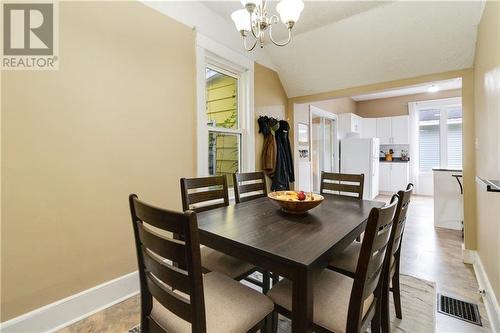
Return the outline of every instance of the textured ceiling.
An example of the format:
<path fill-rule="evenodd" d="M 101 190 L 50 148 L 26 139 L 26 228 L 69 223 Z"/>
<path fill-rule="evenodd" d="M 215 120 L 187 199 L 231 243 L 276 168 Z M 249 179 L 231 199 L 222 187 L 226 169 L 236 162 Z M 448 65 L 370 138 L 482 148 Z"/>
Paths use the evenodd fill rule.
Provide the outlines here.
<path fill-rule="evenodd" d="M 372 1 L 364 2 L 342 1 L 305 1 L 305 8 L 299 21 L 294 28 L 292 42 L 284 47 L 268 45 L 257 53 L 262 64 L 272 64 L 277 71 L 289 97 L 293 97 L 435 73 L 468 68 L 473 65 L 477 29 L 484 4 L 484 1 L 406 1 L 384 2 Z M 235 39 L 234 47 L 240 52 L 245 52 L 238 41 L 239 34 L 234 27 L 230 18 L 231 12 L 242 7 L 239 1 L 211 1 L 198 3 L 204 10 L 214 14 L 201 17 L 191 24 L 201 32 L 218 39 Z M 219 33 L 215 34 L 211 30 L 228 32 L 223 36 Z M 274 11 L 275 3 L 271 2 L 268 7 Z M 284 36 L 285 30 L 275 31 L 282 34 L 277 38 Z M 175 3 L 177 8 L 183 5 Z"/>
<path fill-rule="evenodd" d="M 388 3 L 388 1 L 306 1 L 301 17 L 296 25 L 293 29 L 295 35 L 309 31 L 325 25 L 333 23 L 354 15 Z M 207 1 L 202 3 L 215 12 L 223 17 L 230 18 L 232 11 L 244 8 L 239 1 Z M 275 8 L 278 1 L 269 1 L 267 4 L 267 10 L 270 15 L 277 15 Z M 281 29 L 285 34 L 287 29 Z"/>

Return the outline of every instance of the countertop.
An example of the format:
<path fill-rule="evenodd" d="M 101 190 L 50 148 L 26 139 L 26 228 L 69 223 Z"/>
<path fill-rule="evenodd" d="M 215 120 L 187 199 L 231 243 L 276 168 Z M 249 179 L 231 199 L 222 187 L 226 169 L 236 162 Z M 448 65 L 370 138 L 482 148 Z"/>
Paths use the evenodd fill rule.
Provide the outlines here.
<path fill-rule="evenodd" d="M 407 163 L 410 161 L 408 160 L 401 160 L 401 158 L 394 158 L 392 159 L 394 160 L 390 161 L 385 160 L 385 157 L 380 157 L 380 162 L 389 163 Z"/>
<path fill-rule="evenodd" d="M 446 168 L 433 168 L 432 171 L 437 171 L 454 172 L 462 172 L 462 169 L 458 169 Z"/>
<path fill-rule="evenodd" d="M 481 178 L 477 176 L 476 177 L 476 182 L 482 186 L 487 192 L 500 192 L 500 180 L 489 180 Z"/>

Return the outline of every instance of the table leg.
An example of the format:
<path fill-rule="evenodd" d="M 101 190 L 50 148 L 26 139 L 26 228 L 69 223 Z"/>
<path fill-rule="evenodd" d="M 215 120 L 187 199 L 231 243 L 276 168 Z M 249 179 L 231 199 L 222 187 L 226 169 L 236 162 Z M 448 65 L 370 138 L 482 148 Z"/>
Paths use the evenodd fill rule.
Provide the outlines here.
<path fill-rule="evenodd" d="M 301 333 L 312 332 L 313 310 L 313 298 L 312 277 L 311 270 L 306 268 L 302 268 L 297 271 L 293 280 L 292 321 L 292 333 Z"/>

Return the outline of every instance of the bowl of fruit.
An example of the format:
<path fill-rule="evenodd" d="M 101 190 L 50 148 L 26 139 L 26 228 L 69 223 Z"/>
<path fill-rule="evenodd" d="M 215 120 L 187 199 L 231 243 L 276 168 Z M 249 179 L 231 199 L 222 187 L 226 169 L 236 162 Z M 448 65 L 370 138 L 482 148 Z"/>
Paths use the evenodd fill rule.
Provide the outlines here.
<path fill-rule="evenodd" d="M 309 210 L 317 206 L 324 200 L 323 196 L 309 192 L 299 191 L 276 191 L 268 194 L 268 197 L 281 208 L 281 210 L 287 213 L 296 214 L 304 214 Z"/>

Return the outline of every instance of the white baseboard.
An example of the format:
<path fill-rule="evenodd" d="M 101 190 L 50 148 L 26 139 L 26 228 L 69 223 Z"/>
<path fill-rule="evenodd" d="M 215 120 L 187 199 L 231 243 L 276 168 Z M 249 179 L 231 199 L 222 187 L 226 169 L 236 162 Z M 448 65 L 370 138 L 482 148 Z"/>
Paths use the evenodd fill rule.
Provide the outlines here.
<path fill-rule="evenodd" d="M 474 257 L 473 261 L 473 265 L 475 274 L 478 281 L 479 288 L 482 292 L 483 301 L 486 309 L 489 320 L 490 325 L 493 332 L 500 332 L 500 306 L 497 300 L 494 292 L 487 275 L 485 271 L 480 257 L 476 251 L 467 250 L 472 252 Z"/>
<path fill-rule="evenodd" d="M 67 326 L 126 299 L 133 296 L 139 292 L 139 281 L 138 272 L 136 271 L 104 283 L 66 298 L 42 307 L 7 321 L 0 324 L 0 332 L 5 333 L 33 333 L 52 332 Z"/>
<path fill-rule="evenodd" d="M 465 249 L 465 247 L 463 243 L 462 245 L 462 259 L 464 263 L 473 265 L 475 261 L 476 255 L 476 251 Z"/>

